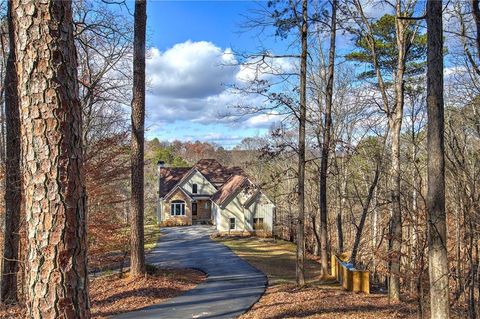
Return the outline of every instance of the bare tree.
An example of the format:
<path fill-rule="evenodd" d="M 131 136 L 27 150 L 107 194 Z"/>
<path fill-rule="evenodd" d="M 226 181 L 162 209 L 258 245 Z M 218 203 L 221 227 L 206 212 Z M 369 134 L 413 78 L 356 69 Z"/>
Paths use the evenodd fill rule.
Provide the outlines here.
<path fill-rule="evenodd" d="M 449 319 L 449 274 L 447 252 L 446 217 L 445 210 L 445 181 L 444 138 L 444 112 L 443 89 L 443 40 L 442 1 L 428 0 L 426 13 L 428 36 L 427 72 L 427 105 L 428 119 L 427 138 L 428 160 L 428 185 L 427 202 L 429 245 L 429 263 L 431 310 L 431 319 Z"/>
<path fill-rule="evenodd" d="M 302 15 L 300 28 L 301 42 L 300 73 L 300 101 L 299 124 L 298 150 L 299 154 L 298 173 L 298 217 L 297 228 L 296 273 L 296 281 L 298 286 L 303 286 L 305 283 L 305 272 L 304 268 L 305 248 L 305 240 L 304 236 L 305 230 L 304 226 L 305 220 L 305 142 L 306 112 L 307 108 L 306 101 L 307 60 L 308 17 L 307 6 L 307 0 L 302 0 Z M 296 12 L 295 8 L 292 9 Z"/>
<path fill-rule="evenodd" d="M 337 5 L 337 0 L 332 0 L 332 12 L 330 28 L 330 41 L 328 65 L 328 69 L 326 89 L 326 99 L 323 138 L 320 169 L 319 184 L 320 231 L 320 243 L 321 271 L 323 276 L 327 276 L 329 274 L 328 265 L 328 222 L 327 199 L 327 187 L 328 165 L 328 160 L 331 144 L 332 111 L 334 82 L 335 60 L 336 29 L 337 27 L 336 17 Z"/>
<path fill-rule="evenodd" d="M 131 272 L 132 276 L 140 276 L 145 274 L 144 232 L 144 141 L 145 119 L 145 57 L 146 35 L 146 0 L 136 0 L 135 5 L 134 28 L 134 52 L 133 67 L 134 71 L 133 86 L 132 115 L 131 164 L 131 208 L 130 212 L 131 216 Z"/>
<path fill-rule="evenodd" d="M 89 318 L 88 282 L 86 258 L 86 199 L 85 195 L 82 150 L 82 123 L 80 103 L 78 98 L 77 65 L 74 41 L 71 2 L 49 0 L 44 2 L 12 0 L 13 23 L 16 36 L 15 47 L 18 75 L 18 87 L 21 123 L 21 137 L 23 157 L 23 175 L 28 239 L 26 296 L 27 318 Z"/>

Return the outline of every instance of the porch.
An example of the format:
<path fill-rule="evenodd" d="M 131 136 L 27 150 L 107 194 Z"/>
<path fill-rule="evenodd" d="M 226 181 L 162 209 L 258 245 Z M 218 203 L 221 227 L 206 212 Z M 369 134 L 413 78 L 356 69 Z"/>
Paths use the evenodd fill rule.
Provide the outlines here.
<path fill-rule="evenodd" d="M 192 224 L 197 225 L 201 224 L 204 225 L 208 224 L 212 224 L 212 204 L 209 198 L 198 197 L 194 197 L 191 204 L 192 218 Z"/>

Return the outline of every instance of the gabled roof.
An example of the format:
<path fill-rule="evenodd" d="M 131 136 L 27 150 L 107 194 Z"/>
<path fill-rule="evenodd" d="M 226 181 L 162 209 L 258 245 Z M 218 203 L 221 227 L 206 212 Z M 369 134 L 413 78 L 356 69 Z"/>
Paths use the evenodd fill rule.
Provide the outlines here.
<path fill-rule="evenodd" d="M 161 181 L 160 186 L 160 197 L 163 197 L 173 189 L 177 184 L 191 169 L 190 167 L 169 168 L 165 167 L 160 170 Z"/>
<path fill-rule="evenodd" d="M 220 187 L 218 191 L 212 196 L 212 200 L 218 205 L 220 206 L 226 202 L 231 196 L 231 195 L 235 194 L 237 190 L 241 189 L 248 180 L 248 178 L 242 175 L 232 175 L 224 185 Z"/>
<path fill-rule="evenodd" d="M 232 174 L 229 169 L 221 165 L 217 160 L 213 159 L 200 159 L 194 166 L 199 172 L 206 177 L 209 182 L 215 185 L 224 184 L 231 175 Z"/>
<path fill-rule="evenodd" d="M 183 193 L 191 200 L 192 200 L 192 198 L 181 186 L 180 188 L 178 184 L 165 196 L 166 199 L 174 195 L 177 190 L 179 190 Z"/>
<path fill-rule="evenodd" d="M 173 193 L 177 187 L 182 184 L 183 180 L 187 179 L 196 171 L 200 172 L 213 186 L 217 188 L 217 192 L 211 196 L 212 201 L 221 206 L 226 204 L 241 190 L 245 187 L 254 185 L 249 179 L 240 167 L 236 167 L 226 168 L 214 159 L 202 159 L 196 163 L 193 167 L 171 168 L 162 168 L 160 172 L 162 179 L 160 197 L 167 197 Z"/>
<path fill-rule="evenodd" d="M 199 173 L 201 175 L 211 184 L 214 189 L 216 189 L 216 187 L 207 179 L 203 175 L 198 169 L 194 166 L 184 174 L 183 175 L 180 180 L 178 180 L 171 190 L 168 191 L 163 197 L 167 198 L 171 196 L 176 188 L 179 188 L 181 184 L 182 186 L 183 181 L 187 180 L 192 177 L 195 173 Z M 191 196 L 195 194 L 186 194 L 191 198 L 194 198 Z M 185 190 L 182 189 L 183 192 L 186 193 Z M 199 195 L 203 195 L 201 194 L 196 194 Z"/>

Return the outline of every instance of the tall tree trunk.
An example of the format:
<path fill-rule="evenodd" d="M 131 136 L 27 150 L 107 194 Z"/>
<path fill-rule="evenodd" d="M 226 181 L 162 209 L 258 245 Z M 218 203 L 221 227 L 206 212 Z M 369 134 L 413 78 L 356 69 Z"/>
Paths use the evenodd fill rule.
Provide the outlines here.
<path fill-rule="evenodd" d="M 307 14 L 307 0 L 302 0 L 302 23 L 300 27 L 301 39 L 301 50 L 300 73 L 300 103 L 299 126 L 299 132 L 298 149 L 299 153 L 298 174 L 298 214 L 297 229 L 296 270 L 296 282 L 298 286 L 303 286 L 305 283 L 304 265 L 305 251 L 304 225 L 305 221 L 305 159 L 305 144 L 306 108 L 306 91 L 307 69 L 307 39 L 308 35 Z"/>
<path fill-rule="evenodd" d="M 373 254 L 372 259 L 372 277 L 374 282 L 378 281 L 377 280 L 377 255 L 376 251 L 377 247 L 378 225 L 378 200 L 377 196 L 378 188 L 375 188 L 372 199 L 373 203 L 372 219 L 371 223 L 372 229 L 372 240 L 371 242 Z"/>
<path fill-rule="evenodd" d="M 131 276 L 140 276 L 145 274 L 144 232 L 144 133 L 145 111 L 145 57 L 146 35 L 146 0 L 136 0 L 135 5 L 134 30 L 134 51 L 133 68 L 134 72 L 133 83 L 133 95 L 131 115 L 132 125 L 131 150 L 131 208 L 130 212 L 131 216 Z"/>
<path fill-rule="evenodd" d="M 9 0 L 8 5 L 8 23 L 9 45 L 9 53 L 6 67 L 5 84 L 6 142 L 6 160 L 5 164 L 6 178 L 6 184 L 4 197 L 5 203 L 5 225 L 4 242 L 3 269 L 0 294 L 2 303 L 12 303 L 16 302 L 18 298 L 17 279 L 19 253 L 21 196 L 21 172 L 20 167 L 21 155 L 20 132 L 20 119 L 17 90 L 17 77 L 15 65 L 15 35 L 13 26 L 11 2 Z"/>
<path fill-rule="evenodd" d="M 344 252 L 344 244 L 343 221 L 343 216 L 342 218 L 343 211 L 346 207 L 347 193 L 347 184 L 348 168 L 345 164 L 345 156 L 343 153 L 341 159 L 342 173 L 340 176 L 341 180 L 341 184 L 339 192 L 340 192 L 340 205 L 336 220 L 337 229 L 338 251 L 340 254 Z"/>
<path fill-rule="evenodd" d="M 406 29 L 404 20 L 397 19 L 395 24 L 396 28 L 396 37 L 398 53 L 397 58 L 397 67 L 395 77 L 395 108 L 388 114 L 390 130 L 392 132 L 391 153 L 390 187 L 391 201 L 390 236 L 389 258 L 390 262 L 389 297 L 390 300 L 395 302 L 400 300 L 400 271 L 401 259 L 402 237 L 402 217 L 400 197 L 401 191 L 400 152 L 401 130 L 403 116 L 404 100 L 404 79 L 406 52 Z M 396 7 L 397 16 L 402 16 L 402 11 L 399 0 Z"/>
<path fill-rule="evenodd" d="M 322 276 L 326 276 L 329 274 L 328 259 L 328 222 L 327 199 L 327 186 L 328 164 L 328 159 L 330 151 L 332 119 L 333 89 L 334 83 L 335 57 L 336 31 L 336 14 L 337 0 L 332 0 L 332 9 L 331 26 L 330 39 L 329 56 L 326 92 L 325 122 L 323 134 L 322 153 L 320 166 L 319 191 L 320 223 L 320 249 L 321 271 Z"/>
<path fill-rule="evenodd" d="M 400 136 L 401 120 L 397 119 L 389 122 L 396 122 L 390 124 L 392 129 L 391 154 L 390 187 L 391 212 L 390 221 L 389 261 L 390 264 L 389 269 L 390 274 L 389 283 L 389 299 L 395 302 L 400 300 L 400 262 L 402 242 L 402 225 L 401 214 L 400 191 Z"/>
<path fill-rule="evenodd" d="M 427 5 L 427 32 L 428 36 L 427 45 L 427 105 L 428 119 L 427 140 L 428 162 L 428 180 L 427 203 L 429 244 L 429 266 L 431 306 L 431 319 L 449 319 L 449 275 L 447 255 L 447 248 L 445 202 L 445 174 L 444 151 L 444 112 L 443 89 L 443 38 L 442 15 L 442 1 L 428 0 Z"/>
<path fill-rule="evenodd" d="M 12 0 L 12 14 L 16 39 L 15 48 L 18 77 L 18 94 L 20 109 L 23 164 L 23 175 L 28 244 L 26 261 L 27 281 L 26 318 L 42 319 L 67 318 L 81 319 L 90 317 L 86 252 L 86 195 L 84 189 L 83 159 L 81 150 L 82 119 L 78 93 L 76 52 L 74 42 L 71 2 L 50 0 L 38 1 Z"/>

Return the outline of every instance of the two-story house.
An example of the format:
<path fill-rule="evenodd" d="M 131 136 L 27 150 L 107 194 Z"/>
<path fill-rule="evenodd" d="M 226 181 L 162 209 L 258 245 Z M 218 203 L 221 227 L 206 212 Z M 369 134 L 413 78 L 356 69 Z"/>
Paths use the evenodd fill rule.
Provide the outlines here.
<path fill-rule="evenodd" d="M 162 223 L 172 225 L 187 225 L 205 223 L 212 223 L 219 232 L 255 232 L 260 230 L 268 233 L 272 233 L 274 211 L 275 207 L 272 201 L 262 192 L 258 186 L 251 181 L 241 168 L 237 167 L 228 168 L 223 166 L 217 161 L 213 159 L 202 159 L 192 167 L 178 168 L 160 167 L 160 199 L 159 219 Z"/>

